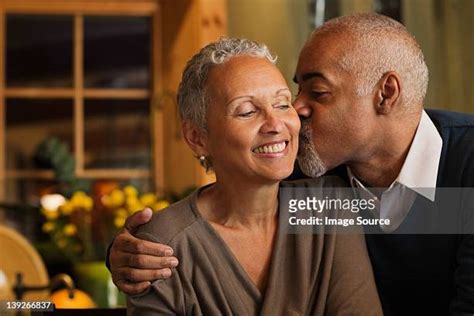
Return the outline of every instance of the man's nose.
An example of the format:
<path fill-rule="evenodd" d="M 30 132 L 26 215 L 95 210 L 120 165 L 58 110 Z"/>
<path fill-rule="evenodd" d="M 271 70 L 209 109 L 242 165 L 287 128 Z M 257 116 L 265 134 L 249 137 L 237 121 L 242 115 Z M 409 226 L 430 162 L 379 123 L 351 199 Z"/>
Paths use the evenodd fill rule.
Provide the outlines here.
<path fill-rule="evenodd" d="M 301 96 L 299 96 L 294 100 L 293 105 L 294 107 L 300 117 L 307 118 L 311 116 L 312 112 L 312 111 L 311 107 L 307 104 Z"/>

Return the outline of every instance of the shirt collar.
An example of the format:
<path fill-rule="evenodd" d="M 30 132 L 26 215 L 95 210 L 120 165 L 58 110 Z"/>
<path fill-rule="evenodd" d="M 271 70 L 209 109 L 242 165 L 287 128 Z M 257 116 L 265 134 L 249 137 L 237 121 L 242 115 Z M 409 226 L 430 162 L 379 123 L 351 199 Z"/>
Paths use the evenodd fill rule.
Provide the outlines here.
<path fill-rule="evenodd" d="M 424 110 L 423 110 L 419 124 L 405 161 L 398 176 L 390 188 L 397 182 L 409 188 L 430 200 L 434 202 L 438 171 L 442 148 L 442 139 L 438 131 L 432 121 Z M 364 187 L 360 181 L 356 178 L 348 166 L 348 175 L 352 186 Z"/>

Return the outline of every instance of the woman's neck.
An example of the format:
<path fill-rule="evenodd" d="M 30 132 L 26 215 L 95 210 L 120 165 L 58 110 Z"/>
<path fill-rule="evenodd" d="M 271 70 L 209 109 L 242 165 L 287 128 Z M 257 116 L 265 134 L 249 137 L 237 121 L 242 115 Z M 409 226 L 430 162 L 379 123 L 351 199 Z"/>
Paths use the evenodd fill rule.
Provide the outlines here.
<path fill-rule="evenodd" d="M 236 229 L 244 229 L 255 230 L 268 229 L 274 226 L 275 220 L 277 214 L 279 182 L 268 184 L 250 184 L 240 185 L 234 182 L 222 182 L 217 181 L 214 185 L 203 191 L 198 198 L 198 206 L 201 211 L 203 217 L 213 223 Z"/>

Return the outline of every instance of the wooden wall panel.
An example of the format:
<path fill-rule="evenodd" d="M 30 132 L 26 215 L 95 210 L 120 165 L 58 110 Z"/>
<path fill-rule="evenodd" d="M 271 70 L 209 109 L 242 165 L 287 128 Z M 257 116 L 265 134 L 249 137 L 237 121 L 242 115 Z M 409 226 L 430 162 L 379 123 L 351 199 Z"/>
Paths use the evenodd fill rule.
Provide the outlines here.
<path fill-rule="evenodd" d="M 0 52 L 0 201 L 6 200 L 5 199 L 6 182 L 5 175 L 6 177 L 5 170 L 6 166 L 5 155 L 5 119 L 5 107 L 4 98 L 5 58 L 4 50 L 2 49 Z M 0 11 L 0 47 L 5 47 L 5 15 L 3 11 Z M 0 209 L 0 223 L 3 217 Z"/>
<path fill-rule="evenodd" d="M 75 14 L 75 13 L 92 15 L 97 14 L 103 15 L 106 14 L 127 15 L 136 16 L 148 15 L 156 10 L 157 4 L 157 0 L 100 0 L 50 0 L 46 1 L 34 0 L 2 0 L 2 6 L 11 13 L 36 13 L 40 14 L 44 13 L 51 14 Z"/>
<path fill-rule="evenodd" d="M 166 119 L 164 123 L 165 136 L 165 184 L 167 188 L 176 191 L 180 191 L 191 185 L 201 185 L 214 179 L 213 175 L 206 175 L 204 171 L 199 165 L 192 152 L 184 142 L 181 136 L 181 129 L 177 111 L 176 92 L 182 73 L 187 61 L 204 45 L 226 34 L 227 27 L 226 16 L 226 2 L 222 0 L 180 0 L 171 2 L 163 1 L 163 65 L 164 89 L 162 98 L 164 115 Z"/>

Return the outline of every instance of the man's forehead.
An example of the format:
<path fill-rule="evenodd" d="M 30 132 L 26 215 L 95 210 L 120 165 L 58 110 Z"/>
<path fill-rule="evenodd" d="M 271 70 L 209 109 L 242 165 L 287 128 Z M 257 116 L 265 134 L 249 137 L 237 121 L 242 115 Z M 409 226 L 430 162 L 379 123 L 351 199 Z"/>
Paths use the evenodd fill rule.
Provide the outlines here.
<path fill-rule="evenodd" d="M 332 36 L 330 40 L 326 40 L 327 36 L 312 38 L 301 51 L 295 75 L 294 74 L 293 81 L 297 83 L 301 83 L 313 79 L 321 79 L 329 82 L 331 77 L 344 70 L 341 65 L 341 59 L 344 53 L 350 48 L 337 36 Z"/>
<path fill-rule="evenodd" d="M 323 80 L 321 81 L 331 82 L 331 78 L 338 74 L 340 71 L 340 65 L 338 59 L 331 56 L 327 56 L 325 53 L 320 55 L 316 54 L 309 56 L 300 56 L 306 60 L 304 60 L 299 62 L 296 72 L 293 78 L 293 82 L 300 84 L 310 81 Z"/>
<path fill-rule="evenodd" d="M 333 57 L 338 55 L 345 51 L 349 50 L 353 47 L 354 43 L 354 39 L 351 33 L 345 32 L 331 32 L 333 33 L 328 33 L 312 35 L 310 39 L 306 43 L 301 51 L 300 56 L 303 60 L 312 60 L 323 59 L 326 57 Z"/>

